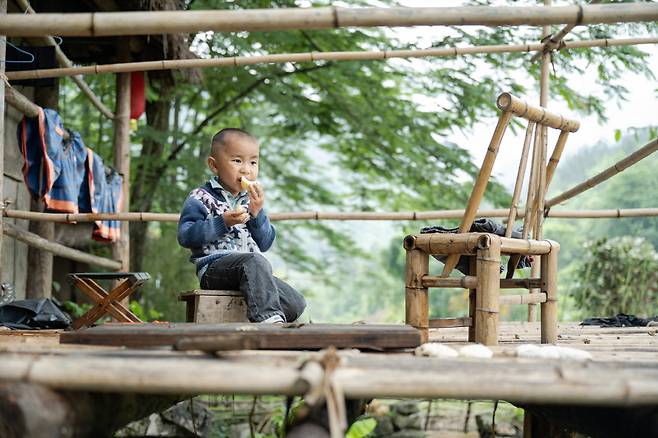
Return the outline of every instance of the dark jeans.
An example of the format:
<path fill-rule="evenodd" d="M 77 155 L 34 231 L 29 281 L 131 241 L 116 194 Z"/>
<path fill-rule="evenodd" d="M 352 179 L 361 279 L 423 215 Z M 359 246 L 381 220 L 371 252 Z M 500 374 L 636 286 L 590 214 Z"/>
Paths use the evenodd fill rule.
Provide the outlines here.
<path fill-rule="evenodd" d="M 304 297 L 292 287 L 283 281 L 273 276 L 271 264 L 261 253 L 236 253 L 228 254 L 212 262 L 208 267 L 201 280 L 201 287 L 205 289 L 228 290 L 239 290 L 243 293 L 247 306 L 247 318 L 253 322 L 259 322 L 277 314 L 289 322 L 296 320 L 302 313 L 306 305 Z"/>

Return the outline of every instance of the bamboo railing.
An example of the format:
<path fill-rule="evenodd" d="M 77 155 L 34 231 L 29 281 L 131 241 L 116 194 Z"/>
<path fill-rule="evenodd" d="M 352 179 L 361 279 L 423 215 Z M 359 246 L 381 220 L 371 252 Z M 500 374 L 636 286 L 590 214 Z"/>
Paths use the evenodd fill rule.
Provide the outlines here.
<path fill-rule="evenodd" d="M 189 33 L 203 31 L 230 32 L 241 31 L 264 31 L 312 29 L 326 29 L 346 27 L 356 27 L 446 25 L 461 26 L 465 25 L 506 26 L 512 25 L 591 24 L 654 21 L 658 20 L 658 5 L 650 3 L 625 4 L 587 5 L 552 7 L 533 6 L 515 7 L 503 6 L 493 7 L 485 6 L 406 8 L 401 7 L 385 8 L 348 8 L 334 7 L 228 10 L 176 11 L 145 11 L 31 15 L 9 14 L 0 23 L 0 33 L 9 36 L 38 36 L 51 35 L 74 36 L 99 36 L 142 35 L 172 33 Z"/>
<path fill-rule="evenodd" d="M 639 149 L 600 173 L 568 190 L 546 201 L 546 207 L 548 208 L 572 198 L 581 193 L 600 184 L 615 175 L 630 167 L 658 150 L 658 138 L 652 140 Z"/>
<path fill-rule="evenodd" d="M 500 45 L 404 50 L 324 52 L 287 53 L 266 55 L 259 55 L 206 59 L 167 60 L 108 64 L 86 66 L 7 72 L 8 80 L 34 79 L 111 73 L 176 69 L 204 68 L 217 67 L 232 67 L 268 63 L 310 62 L 329 61 L 350 61 L 383 60 L 398 58 L 446 57 L 477 54 L 530 52 L 543 50 L 544 44 L 521 44 L 517 45 Z M 648 44 L 658 44 L 658 38 L 629 38 L 627 39 L 602 39 L 565 42 L 560 49 L 573 49 Z"/>
<path fill-rule="evenodd" d="M 312 220 L 355 221 L 421 221 L 440 219 L 450 220 L 463 218 L 465 209 L 447 210 L 409 212 L 328 212 L 312 211 L 269 213 L 270 221 Z M 18 219 L 57 222 L 61 223 L 92 222 L 100 220 L 110 220 L 134 222 L 178 222 L 180 215 L 175 213 L 128 212 L 124 213 L 81 213 L 77 214 L 61 213 L 46 213 L 9 209 L 3 211 L 3 217 Z M 547 212 L 546 217 L 561 219 L 582 218 L 598 219 L 613 218 L 648 217 L 658 216 L 658 208 L 632 208 L 630 209 L 572 210 L 556 210 L 552 209 Z M 479 217 L 508 218 L 510 209 L 492 209 L 490 210 L 478 210 L 476 215 Z M 523 218 L 525 214 L 521 209 L 516 217 Z"/>

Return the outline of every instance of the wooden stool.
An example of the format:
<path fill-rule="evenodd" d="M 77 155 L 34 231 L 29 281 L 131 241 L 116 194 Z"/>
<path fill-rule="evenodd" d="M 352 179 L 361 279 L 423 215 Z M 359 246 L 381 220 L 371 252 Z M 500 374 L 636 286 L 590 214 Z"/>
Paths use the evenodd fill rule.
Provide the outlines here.
<path fill-rule="evenodd" d="M 557 276 L 559 243 L 548 240 L 529 240 L 508 238 L 486 233 L 466 233 L 454 234 L 432 233 L 406 236 L 404 246 L 407 252 L 406 265 L 406 323 L 420 330 L 423 342 L 428 342 L 428 328 L 469 327 L 468 341 L 488 345 L 498 345 L 499 304 L 522 304 L 541 303 L 541 343 L 557 343 Z M 460 288 L 469 289 L 469 316 L 464 318 L 429 319 L 428 287 Z M 516 279 L 501 279 L 500 263 L 502 254 L 540 256 L 541 269 L 540 278 Z M 468 257 L 470 262 L 469 275 L 458 277 L 429 276 L 429 255 L 456 255 Z M 527 289 L 542 288 L 540 293 L 498 296 L 501 288 L 523 288 Z"/>
<path fill-rule="evenodd" d="M 242 293 L 238 291 L 222 290 L 202 290 L 198 289 L 181 293 L 179 296 L 179 301 L 186 301 L 186 321 L 198 323 L 218 323 L 249 322 L 247 315 L 247 306 Z"/>
<path fill-rule="evenodd" d="M 73 322 L 72 327 L 76 329 L 91 325 L 108 313 L 119 322 L 132 323 L 142 323 L 139 318 L 120 302 L 127 297 L 151 277 L 147 272 L 115 272 L 113 273 L 74 273 L 67 275 L 67 279 L 96 303 L 94 307 Z M 100 286 L 96 280 L 121 280 L 109 293 Z"/>

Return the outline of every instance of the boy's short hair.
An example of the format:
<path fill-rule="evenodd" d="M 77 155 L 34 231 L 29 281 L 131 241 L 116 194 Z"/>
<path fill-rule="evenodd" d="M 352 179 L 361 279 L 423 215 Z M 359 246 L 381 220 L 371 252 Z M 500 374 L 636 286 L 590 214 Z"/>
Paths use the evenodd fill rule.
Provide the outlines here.
<path fill-rule="evenodd" d="M 211 143 L 211 155 L 214 156 L 218 153 L 221 146 L 226 145 L 230 141 L 230 137 L 234 135 L 241 136 L 245 136 L 255 141 L 256 141 L 255 137 L 245 130 L 238 128 L 224 128 L 216 133 L 213 137 Z"/>

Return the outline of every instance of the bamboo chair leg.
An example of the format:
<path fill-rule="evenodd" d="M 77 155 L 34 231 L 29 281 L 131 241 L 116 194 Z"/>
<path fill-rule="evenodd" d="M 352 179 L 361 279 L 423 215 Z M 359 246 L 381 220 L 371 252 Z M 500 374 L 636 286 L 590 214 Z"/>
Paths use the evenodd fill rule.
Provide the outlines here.
<path fill-rule="evenodd" d="M 500 280 L 500 249 L 501 245 L 500 240 L 497 236 L 490 236 L 489 243 L 483 248 L 478 249 L 477 254 L 477 286 L 475 320 L 475 342 L 490 346 L 498 344 L 499 304 Z"/>
<path fill-rule="evenodd" d="M 424 344 L 429 338 L 429 315 L 428 288 L 422 286 L 422 278 L 428 274 L 429 268 L 429 258 L 428 254 L 420 250 L 408 250 L 406 258 L 405 313 L 406 324 L 413 326 L 421 332 L 421 340 Z"/>
<path fill-rule="evenodd" d="M 561 131 L 548 164 L 546 168 L 546 184 L 545 193 L 547 192 L 553 177 L 556 168 L 559 162 L 563 150 L 569 135 L 569 131 Z"/>
<path fill-rule="evenodd" d="M 542 292 L 546 293 L 546 302 L 541 304 L 541 343 L 549 343 L 553 344 L 557 343 L 557 326 L 558 314 L 557 310 L 558 296 L 558 284 L 557 279 L 558 263 L 558 259 L 560 247 L 558 243 L 551 241 L 551 251 L 547 254 L 541 256 L 541 268 Z"/>
<path fill-rule="evenodd" d="M 475 314 L 475 310 L 477 305 L 476 300 L 477 293 L 477 289 L 469 289 L 469 316 L 471 319 L 471 324 L 468 329 L 468 342 L 475 342 L 476 321 Z M 476 257 L 472 256 L 469 256 L 469 276 L 477 276 L 477 264 Z"/>
<path fill-rule="evenodd" d="M 469 231 L 474 219 L 485 191 L 498 151 L 501 142 L 506 129 L 512 116 L 512 112 L 503 111 L 500 116 L 489 146 L 472 191 L 459 228 L 459 233 L 464 233 Z M 460 256 L 459 254 L 452 254 L 447 257 L 441 276 L 446 278 L 458 263 Z"/>

